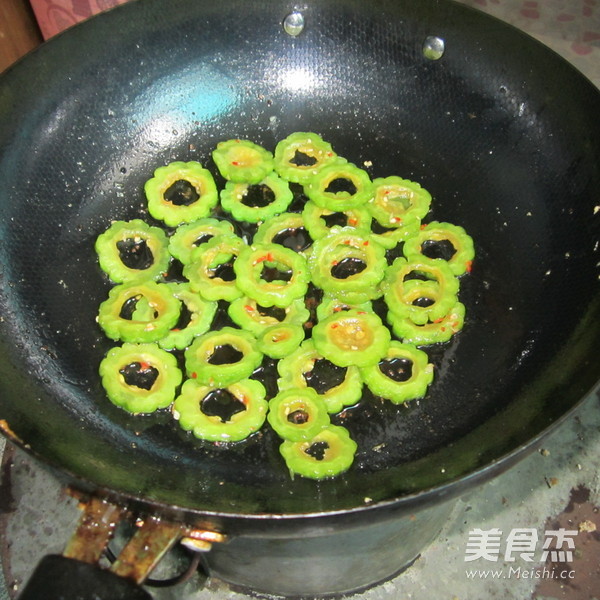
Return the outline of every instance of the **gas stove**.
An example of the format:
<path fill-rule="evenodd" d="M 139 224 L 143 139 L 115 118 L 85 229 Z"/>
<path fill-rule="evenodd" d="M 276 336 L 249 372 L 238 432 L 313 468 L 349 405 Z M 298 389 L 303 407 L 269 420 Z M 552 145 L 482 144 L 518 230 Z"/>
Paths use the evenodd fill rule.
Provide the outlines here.
<path fill-rule="evenodd" d="M 539 600 L 550 598 L 577 600 L 591 599 L 600 588 L 600 572 L 597 559 L 600 554 L 600 407 L 598 396 L 592 395 L 545 440 L 543 447 L 503 474 L 458 500 L 448 521 L 438 537 L 405 572 L 368 590 L 351 596 L 353 600 L 379 600 L 447 598 L 453 600 L 472 600 L 488 597 L 499 597 L 520 600 Z M 0 496 L 0 529 L 2 573 L 0 584 L 0 600 L 14 600 L 40 558 L 48 553 L 61 553 L 74 530 L 80 514 L 77 500 L 68 494 L 47 470 L 23 452 L 9 445 L 4 450 Z M 204 573 L 201 556 L 197 557 L 177 546 L 151 575 L 153 582 L 183 580 L 170 587 L 146 586 L 156 600 L 244 600 L 248 594 Z M 561 529 L 569 533 L 561 548 L 546 545 Z M 480 531 L 487 535 L 488 545 L 484 548 Z"/>

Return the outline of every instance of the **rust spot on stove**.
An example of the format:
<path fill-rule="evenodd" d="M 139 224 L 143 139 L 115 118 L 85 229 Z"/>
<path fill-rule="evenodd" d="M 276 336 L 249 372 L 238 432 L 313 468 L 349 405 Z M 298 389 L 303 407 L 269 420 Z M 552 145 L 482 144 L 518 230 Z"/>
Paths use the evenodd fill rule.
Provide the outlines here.
<path fill-rule="evenodd" d="M 585 485 L 581 484 L 576 487 L 577 488 L 572 488 L 570 492 L 570 496 L 568 504 L 564 510 L 566 514 L 574 511 L 576 503 L 578 505 L 589 501 L 590 497 L 590 491 Z"/>
<path fill-rule="evenodd" d="M 598 556 L 600 552 L 600 508 L 590 501 L 592 493 L 585 485 L 581 484 L 571 489 L 569 499 L 563 511 L 559 514 L 548 518 L 545 525 L 545 531 L 564 529 L 577 532 L 573 535 L 574 546 L 568 560 L 552 560 L 551 556 L 543 567 L 551 576 L 539 580 L 532 598 L 545 597 L 568 600 L 589 600 L 596 597 L 597 591 L 600 587 L 600 570 L 598 570 Z"/>
<path fill-rule="evenodd" d="M 8 423 L 5 419 L 0 419 L 0 429 L 7 437 L 16 442 L 23 444 L 23 440 L 15 433 L 13 431 Z"/>

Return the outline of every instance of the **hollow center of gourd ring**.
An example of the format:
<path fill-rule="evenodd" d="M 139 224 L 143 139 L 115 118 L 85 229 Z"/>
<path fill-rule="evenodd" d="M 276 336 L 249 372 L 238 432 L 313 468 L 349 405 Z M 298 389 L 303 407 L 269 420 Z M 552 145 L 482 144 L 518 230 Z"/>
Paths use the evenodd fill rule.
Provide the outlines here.
<path fill-rule="evenodd" d="M 332 276 L 337 279 L 346 279 L 365 270 L 367 265 L 363 260 L 353 257 L 346 257 L 333 266 L 330 271 Z"/>
<path fill-rule="evenodd" d="M 432 306 L 437 301 L 433 298 L 431 298 L 426 296 L 422 296 L 415 299 L 410 303 L 413 305 L 422 308 L 426 308 Z"/>
<path fill-rule="evenodd" d="M 291 423 L 297 425 L 301 425 L 306 423 L 309 419 L 309 414 L 305 410 L 299 409 L 294 411 L 287 415 L 287 420 Z"/>
<path fill-rule="evenodd" d="M 335 323 L 338 323 L 336 328 L 329 327 L 329 334 L 334 344 L 340 349 L 350 351 L 362 351 L 372 345 L 373 341 L 373 331 L 368 327 L 359 319 L 349 318 L 351 319 L 341 319 Z"/>
<path fill-rule="evenodd" d="M 333 364 L 329 360 L 322 358 L 315 361 L 311 370 L 304 373 L 303 375 L 306 382 L 307 386 L 313 388 L 317 393 L 322 394 L 335 387 L 342 384 L 346 377 L 347 369 Z"/>
<path fill-rule="evenodd" d="M 270 187 L 264 184 L 250 184 L 246 189 L 242 196 L 241 203 L 249 207 L 262 208 L 271 204 L 275 199 L 275 193 Z"/>
<path fill-rule="evenodd" d="M 245 404 L 233 394 L 226 389 L 219 388 L 211 391 L 204 397 L 200 403 L 200 409 L 205 415 L 219 417 L 222 423 L 230 421 L 233 415 L 246 410 Z"/>
<path fill-rule="evenodd" d="M 397 357 L 396 358 L 386 359 L 379 362 L 379 370 L 385 375 L 394 381 L 399 382 L 403 382 L 409 380 L 412 375 L 412 368 L 413 364 L 411 360 L 403 358 Z"/>
<path fill-rule="evenodd" d="M 234 259 L 232 261 L 220 264 L 209 272 L 211 278 L 221 279 L 226 282 L 234 281 L 236 278 L 235 272 L 233 267 Z"/>
<path fill-rule="evenodd" d="M 429 258 L 435 259 L 438 258 L 448 261 L 453 257 L 456 252 L 454 245 L 448 240 L 426 240 L 421 247 L 422 254 Z"/>
<path fill-rule="evenodd" d="M 256 306 L 257 310 L 261 316 L 271 318 L 281 322 L 286 318 L 286 309 L 274 306 L 272 307 L 266 307 L 257 304 Z"/>
<path fill-rule="evenodd" d="M 351 196 L 357 193 L 357 188 L 355 184 L 349 178 L 339 177 L 332 180 L 324 191 L 330 194 L 342 194 Z"/>
<path fill-rule="evenodd" d="M 329 448 L 329 444 L 325 441 L 319 441 L 310 445 L 304 452 L 315 459 L 319 461 L 323 460 L 327 451 Z"/>
<path fill-rule="evenodd" d="M 164 193 L 164 199 L 169 202 L 177 206 L 187 206 L 192 204 L 197 201 L 200 197 L 196 189 L 189 181 L 182 179 L 176 181 L 168 187 Z"/>
<path fill-rule="evenodd" d="M 213 365 L 218 365 L 233 364 L 243 360 L 244 354 L 229 344 L 224 344 L 215 346 L 212 353 L 207 362 Z"/>
<path fill-rule="evenodd" d="M 294 156 L 289 162 L 294 165 L 298 167 L 307 167 L 314 166 L 318 162 L 317 158 L 308 154 L 297 149 L 295 152 Z"/>
<path fill-rule="evenodd" d="M 173 326 L 172 331 L 178 331 L 186 328 L 190 324 L 192 317 L 192 313 L 185 302 L 181 302 L 181 308 L 178 320 L 174 327 Z"/>
<path fill-rule="evenodd" d="M 343 212 L 332 212 L 331 214 L 325 215 L 321 215 L 321 218 L 325 223 L 328 229 L 336 226 L 344 227 L 348 225 L 348 216 Z"/>
<path fill-rule="evenodd" d="M 271 241 L 298 252 L 305 250 L 312 244 L 312 240 L 304 227 L 299 227 L 295 228 L 289 228 L 276 234 Z"/>
<path fill-rule="evenodd" d="M 134 386 L 146 390 L 151 390 L 160 372 L 154 367 L 146 363 L 132 362 L 120 369 L 119 372 L 123 377 L 125 382 L 128 386 Z"/>
<path fill-rule="evenodd" d="M 198 237 L 192 244 L 192 246 L 196 247 L 201 245 L 207 242 L 214 237 L 211 233 L 204 233 Z"/>
<path fill-rule="evenodd" d="M 121 307 L 119 314 L 119 318 L 126 320 L 149 321 L 153 320 L 158 316 L 158 312 L 151 306 L 146 298 L 140 294 L 131 297 L 126 300 Z"/>
<path fill-rule="evenodd" d="M 268 283 L 277 282 L 289 282 L 291 279 L 293 274 L 291 270 L 282 270 L 278 267 L 283 265 L 273 264 L 275 263 L 268 264 L 265 262 L 261 271 L 260 279 Z"/>
<path fill-rule="evenodd" d="M 127 268 L 139 270 L 147 269 L 153 265 L 154 259 L 153 255 L 145 239 L 137 238 L 126 238 L 128 239 L 118 241 L 116 245 L 121 261 Z"/>

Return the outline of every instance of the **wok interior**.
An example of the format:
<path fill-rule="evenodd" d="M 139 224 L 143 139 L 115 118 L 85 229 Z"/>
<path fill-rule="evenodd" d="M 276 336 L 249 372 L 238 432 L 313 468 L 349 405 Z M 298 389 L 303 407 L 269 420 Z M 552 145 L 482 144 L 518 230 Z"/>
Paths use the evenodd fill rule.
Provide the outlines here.
<path fill-rule="evenodd" d="M 237 18 L 241 4 L 235 1 L 214 8 L 202 3 L 178 1 L 164 14 L 164 4 L 150 0 L 117 9 L 63 35 L 3 77 L 0 99 L 4 107 L 1 125 L 2 315 L 1 416 L 34 452 L 99 486 L 191 509 L 236 513 L 298 513 L 344 509 L 420 491 L 480 469 L 531 440 L 574 405 L 598 381 L 599 299 L 597 251 L 600 158 L 597 91 L 549 51 L 493 20 L 461 7 L 442 3 L 383 3 L 377 9 L 353 3 L 320 2 L 306 9 L 307 29 L 295 39 L 281 31 L 282 8 L 267 2 L 243 3 L 244 19 Z M 353 468 L 343 476 L 319 483 L 290 477 L 278 453 L 278 440 L 268 427 L 247 442 L 225 447 L 199 441 L 181 430 L 168 412 L 135 418 L 108 403 L 97 377 L 98 363 L 111 344 L 99 330 L 94 317 L 110 286 L 97 267 L 93 241 L 114 219 L 147 218 L 142 187 L 155 168 L 173 160 L 198 160 L 215 171 L 209 154 L 218 141 L 235 137 L 250 139 L 270 149 L 292 131 L 317 131 L 341 154 L 376 177 L 399 175 L 419 182 L 434 196 L 429 218 L 463 225 L 475 240 L 476 257 L 472 273 L 461 280 L 460 298 L 467 307 L 466 326 L 451 342 L 427 350 L 437 370 L 427 398 L 400 407 L 369 397 L 333 421 L 347 426 L 359 448 Z M 420 52 L 425 35 L 442 35 L 448 49 L 440 61 L 429 61 Z M 89 52 L 76 51 L 84 41 Z"/>

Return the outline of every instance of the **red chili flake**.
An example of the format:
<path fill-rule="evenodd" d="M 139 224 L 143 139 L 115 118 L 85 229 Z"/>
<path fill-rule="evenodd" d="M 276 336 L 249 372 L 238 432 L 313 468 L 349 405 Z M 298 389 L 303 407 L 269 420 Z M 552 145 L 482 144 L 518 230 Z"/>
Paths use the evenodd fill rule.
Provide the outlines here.
<path fill-rule="evenodd" d="M 395 223 L 399 223 L 402 222 L 402 218 L 398 217 L 392 217 L 391 221 Z"/>
<path fill-rule="evenodd" d="M 265 261 L 274 262 L 274 258 L 272 253 L 270 252 L 265 255 L 258 258 L 255 260 L 254 265 Z"/>
<path fill-rule="evenodd" d="M 439 318 L 433 321 L 434 324 L 435 322 L 435 324 L 443 322 L 444 318 L 445 317 L 440 317 L 442 318 Z"/>
<path fill-rule="evenodd" d="M 367 246 L 369 245 L 369 241 L 367 240 L 363 242 L 363 246 Z"/>
<path fill-rule="evenodd" d="M 444 332 L 446 331 L 446 327 L 442 327 L 439 329 L 443 332 Z"/>
<path fill-rule="evenodd" d="M 470 260 L 466 262 L 466 272 L 469 273 L 472 271 L 472 260 Z"/>
<path fill-rule="evenodd" d="M 182 330 L 179 328 L 174 328 L 170 330 L 173 332 L 178 332 Z"/>
<path fill-rule="evenodd" d="M 348 221 L 348 225 L 352 226 L 356 226 L 356 225 L 358 222 L 359 221 L 355 218 L 349 218 Z"/>
<path fill-rule="evenodd" d="M 234 166 L 239 166 L 240 162 L 239 164 L 239 161 L 233 161 L 230 163 Z"/>
<path fill-rule="evenodd" d="M 357 311 L 357 314 L 360 315 L 366 314 L 366 311 Z"/>
<path fill-rule="evenodd" d="M 191 378 L 195 379 L 197 378 L 197 374 L 196 372 L 192 372 L 190 376 L 191 376 Z"/>
<path fill-rule="evenodd" d="M 346 240 L 342 243 L 345 245 L 349 245 L 351 244 L 351 240 Z"/>
<path fill-rule="evenodd" d="M 147 362 L 143 361 L 144 362 L 140 362 L 140 369 L 143 370 L 147 370 L 151 368 L 151 364 Z"/>
<path fill-rule="evenodd" d="M 250 305 L 245 305 L 244 308 L 247 312 L 252 312 L 256 309 Z"/>
<path fill-rule="evenodd" d="M 420 227 L 421 230 L 423 230 L 428 226 L 425 224 L 421 224 Z"/>
<path fill-rule="evenodd" d="M 340 312 L 344 309 L 340 306 L 335 306 L 337 307 L 334 307 L 333 311 L 336 312 Z"/>
<path fill-rule="evenodd" d="M 334 266 L 338 265 L 338 261 L 337 260 L 333 260 L 331 264 Z"/>
<path fill-rule="evenodd" d="M 337 329 L 335 328 L 339 327 L 339 324 L 338 323 L 335 323 L 331 324 L 331 329 Z"/>

